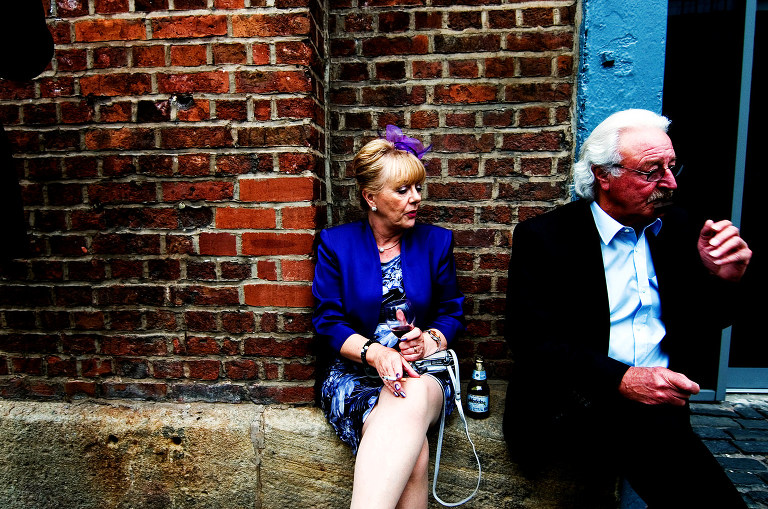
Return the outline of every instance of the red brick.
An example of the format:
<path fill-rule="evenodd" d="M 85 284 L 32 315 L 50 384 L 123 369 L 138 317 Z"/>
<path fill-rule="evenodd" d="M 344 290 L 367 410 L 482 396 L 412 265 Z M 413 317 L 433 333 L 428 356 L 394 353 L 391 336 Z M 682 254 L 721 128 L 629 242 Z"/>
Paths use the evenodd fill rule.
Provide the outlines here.
<path fill-rule="evenodd" d="M 319 198 L 318 191 L 315 180 L 311 178 L 301 177 L 294 178 L 274 178 L 252 179 L 242 179 L 239 181 L 240 193 L 240 200 L 247 202 L 286 202 L 309 201 Z"/>
<path fill-rule="evenodd" d="M 300 285 L 270 284 L 260 284 L 256 285 L 244 285 L 245 297 L 245 304 L 258 307 L 267 307 L 271 306 L 282 307 L 312 307 L 314 302 L 310 286 Z"/>
<path fill-rule="evenodd" d="M 324 208 L 321 212 L 314 206 L 308 207 L 289 207 L 283 208 L 281 213 L 282 217 L 282 228 L 289 229 L 314 229 L 325 222 L 318 217 L 319 214 L 324 212 Z"/>
<path fill-rule="evenodd" d="M 227 377 L 233 380 L 255 380 L 259 378 L 259 366 L 256 361 L 245 359 L 236 359 L 238 360 L 228 361 L 224 363 L 224 369 Z"/>
<path fill-rule="evenodd" d="M 195 38 L 200 38 L 214 36 L 224 36 L 227 32 L 227 18 L 223 15 L 200 15 L 196 16 L 180 16 L 165 18 L 155 18 L 151 20 L 153 38 L 158 39 Z"/>
<path fill-rule="evenodd" d="M 237 288 L 231 287 L 217 287 L 198 285 L 183 286 L 181 285 L 174 285 L 171 289 L 170 300 L 176 305 L 213 306 L 230 306 L 239 304 L 239 297 Z"/>
<path fill-rule="evenodd" d="M 74 17 L 88 15 L 88 0 L 55 0 L 57 7 L 57 15 L 61 17 Z"/>
<path fill-rule="evenodd" d="M 538 32 L 513 33 L 507 34 L 507 49 L 511 51 L 533 51 L 537 52 L 559 50 L 569 50 L 573 48 L 574 39 L 572 31 L 554 32 Z"/>
<path fill-rule="evenodd" d="M 318 164 L 317 160 L 313 154 L 295 153 L 280 153 L 278 159 L 279 171 L 284 174 L 299 174 L 309 172 L 315 173 Z"/>
<path fill-rule="evenodd" d="M 156 184 L 149 182 L 111 182 L 107 183 L 90 185 L 87 189 L 90 202 L 97 203 L 141 203 L 149 201 L 156 201 Z"/>
<path fill-rule="evenodd" d="M 98 107 L 101 122 L 127 122 L 131 120 L 132 110 L 132 105 L 128 102 L 120 102 L 116 102 L 105 104 Z"/>
<path fill-rule="evenodd" d="M 312 350 L 312 339 L 299 337 L 284 341 L 278 340 L 271 338 L 249 338 L 244 341 L 244 355 L 255 355 L 267 357 L 303 357 L 311 354 Z"/>
<path fill-rule="evenodd" d="M 283 281 L 312 281 L 314 274 L 314 265 L 311 260 L 283 260 L 281 263 Z"/>
<path fill-rule="evenodd" d="M 139 67 L 161 67 L 165 65 L 165 47 L 157 45 L 158 46 L 136 46 L 132 48 L 134 66 Z"/>
<path fill-rule="evenodd" d="M 184 347 L 176 349 L 175 353 L 179 353 L 187 355 L 197 355 L 201 356 L 210 355 L 215 355 L 221 353 L 221 347 L 217 341 L 214 338 L 197 336 L 191 336 L 186 339 Z"/>
<path fill-rule="evenodd" d="M 252 46 L 252 59 L 254 65 L 266 65 L 270 63 L 271 56 L 270 53 L 270 44 L 260 44 L 254 43 Z"/>
<path fill-rule="evenodd" d="M 109 47 L 107 48 L 98 48 L 93 51 L 93 67 L 97 69 L 114 68 L 119 68 L 126 67 L 128 63 L 128 49 L 124 47 Z"/>
<path fill-rule="evenodd" d="M 274 260 L 259 260 L 256 265 L 257 271 L 257 275 L 259 279 L 270 281 L 278 281 L 277 264 Z"/>
<path fill-rule="evenodd" d="M 114 13 L 127 12 L 129 11 L 128 0 L 95 0 L 94 5 L 94 9 L 96 13 Z"/>
<path fill-rule="evenodd" d="M 212 48 L 213 60 L 213 64 L 247 64 L 247 58 L 246 47 L 243 43 L 226 44 L 220 43 L 222 44 L 214 44 Z"/>
<path fill-rule="evenodd" d="M 317 61 L 315 52 L 311 45 L 306 42 L 294 41 L 288 42 L 279 42 L 275 44 L 276 60 L 277 64 L 303 65 L 310 66 Z"/>
<path fill-rule="evenodd" d="M 461 187 L 454 184 L 444 183 L 431 183 L 427 186 L 430 199 L 459 200 L 475 200 L 490 199 L 492 196 L 492 185 L 484 183 L 462 183 Z"/>
<path fill-rule="evenodd" d="M 160 92 L 171 93 L 224 93 L 229 90 L 228 73 L 221 71 L 213 71 L 209 72 L 205 72 L 186 74 L 157 74 L 158 89 Z"/>
<path fill-rule="evenodd" d="M 290 233 L 273 233 L 259 232 L 249 233 L 247 232 L 242 234 L 242 255 L 246 256 L 275 255 L 305 255 L 311 253 L 314 236 L 312 234 Z"/>
<path fill-rule="evenodd" d="M 202 311 L 188 311 L 183 315 L 187 330 L 198 331 L 214 331 L 218 329 L 217 322 L 217 313 Z"/>
<path fill-rule="evenodd" d="M 312 92 L 312 83 L 310 75 L 306 72 L 294 71 L 242 71 L 236 73 L 235 80 L 236 91 L 240 93 L 307 93 Z"/>
<path fill-rule="evenodd" d="M 80 396 L 96 397 L 98 394 L 98 386 L 95 382 L 77 381 L 68 381 L 64 383 L 64 392 L 69 398 Z"/>
<path fill-rule="evenodd" d="M 497 87 L 494 85 L 479 85 L 455 84 L 453 85 L 441 85 L 435 87 L 435 102 L 439 104 L 466 103 L 468 104 L 486 102 L 494 102 L 497 98 Z"/>
<path fill-rule="evenodd" d="M 518 59 L 520 67 L 520 75 L 526 77 L 537 77 L 550 76 L 552 72 L 552 62 L 551 58 L 544 57 L 540 58 L 526 57 L 521 57 Z"/>
<path fill-rule="evenodd" d="M 214 181 L 201 181 L 199 182 L 166 182 L 162 184 L 163 200 L 168 201 L 193 200 L 219 201 L 232 199 L 234 185 L 228 182 Z"/>
<path fill-rule="evenodd" d="M 115 73 L 113 74 L 104 74 L 88 76 L 84 76 L 80 78 L 81 95 L 110 96 L 144 95 L 151 92 L 151 79 L 148 74 L 126 73 Z"/>
<path fill-rule="evenodd" d="M 179 109 L 177 117 L 179 121 L 195 122 L 210 119 L 210 102 L 206 100 L 201 100 L 199 99 L 194 101 L 191 107 Z"/>
<path fill-rule="evenodd" d="M 216 211 L 216 227 L 220 229 L 270 229 L 276 227 L 276 217 L 274 209 L 258 209 L 236 208 L 218 208 Z"/>
<path fill-rule="evenodd" d="M 189 378 L 205 380 L 215 380 L 219 378 L 220 366 L 219 361 L 213 360 L 195 360 L 186 362 L 189 372 Z"/>
<path fill-rule="evenodd" d="M 521 133 L 505 134 L 503 137 L 502 148 L 505 150 L 530 151 L 542 150 L 547 151 L 553 151 L 562 150 L 564 141 L 563 133 L 558 131 L 542 131 L 534 133 Z"/>
<path fill-rule="evenodd" d="M 210 127 L 182 127 L 162 129 L 161 134 L 162 141 L 160 145 L 164 148 L 176 149 L 193 147 L 195 148 L 208 147 L 227 147 L 232 146 L 234 142 L 231 131 L 228 127 L 218 126 Z"/>
<path fill-rule="evenodd" d="M 154 148 L 154 132 L 150 129 L 123 128 L 121 129 L 94 129 L 90 130 L 85 133 L 85 147 L 91 150 L 121 149 L 128 150 Z"/>
<path fill-rule="evenodd" d="M 164 338 L 157 336 L 144 337 L 128 336 L 117 336 L 111 337 L 107 336 L 102 338 L 101 343 L 101 353 L 108 355 L 125 356 L 140 356 L 163 355 L 167 354 Z"/>
<path fill-rule="evenodd" d="M 236 333 L 253 332 L 255 329 L 255 323 L 254 314 L 251 312 L 238 312 L 236 313 L 222 313 L 222 325 L 224 330 L 231 333 Z"/>
<path fill-rule="evenodd" d="M 316 374 L 316 369 L 314 364 L 287 364 L 284 368 L 284 378 L 287 380 L 312 380 Z"/>
<path fill-rule="evenodd" d="M 82 377 L 91 378 L 106 376 L 113 374 L 112 363 L 111 359 L 105 359 L 91 358 L 89 359 L 83 359 L 81 363 Z"/>
<path fill-rule="evenodd" d="M 106 19 L 83 20 L 75 22 L 75 42 L 82 42 L 115 41 L 142 40 L 146 38 L 145 22 L 141 19 L 106 18 Z"/>
<path fill-rule="evenodd" d="M 153 372 L 153 377 L 157 379 L 179 379 L 184 377 L 184 367 L 183 362 L 179 361 L 158 361 L 152 362 Z"/>
<path fill-rule="evenodd" d="M 204 232 L 199 234 L 199 254 L 203 255 L 226 256 L 233 256 L 237 254 L 236 241 L 235 235 L 222 233 L 208 233 Z"/>
<path fill-rule="evenodd" d="M 205 45 L 173 45 L 170 49 L 171 66 L 204 66 L 207 62 L 207 51 Z"/>
<path fill-rule="evenodd" d="M 247 120 L 247 105 L 245 101 L 239 100 L 218 100 L 215 102 L 216 118 L 220 120 L 228 120 L 243 121 Z"/>
<path fill-rule="evenodd" d="M 299 35 L 305 35 L 309 33 L 310 29 L 310 20 L 306 15 L 298 14 L 269 15 L 265 14 L 239 15 L 232 17 L 232 28 L 234 37 L 269 37 Z"/>
<path fill-rule="evenodd" d="M 421 55 L 429 53 L 429 41 L 427 36 L 421 35 L 417 35 L 412 37 L 405 37 L 401 36 L 395 37 L 374 37 L 363 41 L 362 47 L 363 55 L 368 57 L 377 56 L 412 55 Z"/>
<path fill-rule="evenodd" d="M 550 26 L 554 24 L 554 10 L 550 8 L 525 8 L 521 10 L 523 21 L 522 26 Z"/>

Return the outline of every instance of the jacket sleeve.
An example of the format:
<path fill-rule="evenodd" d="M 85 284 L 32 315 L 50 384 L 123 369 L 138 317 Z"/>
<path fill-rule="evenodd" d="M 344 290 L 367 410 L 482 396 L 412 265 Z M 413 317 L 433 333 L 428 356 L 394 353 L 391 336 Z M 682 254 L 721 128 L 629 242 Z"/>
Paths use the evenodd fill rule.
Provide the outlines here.
<path fill-rule="evenodd" d="M 433 269 L 432 280 L 432 291 L 433 299 L 432 308 L 434 317 L 426 328 L 435 328 L 442 332 L 446 338 L 449 345 L 453 342 L 457 335 L 465 329 L 463 308 L 464 296 L 460 291 L 458 287 L 455 262 L 453 250 L 454 245 L 452 232 L 447 231 L 448 239 L 441 244 L 442 248 L 437 257 L 437 266 Z"/>
<path fill-rule="evenodd" d="M 52 58 L 54 49 L 53 40 L 45 21 L 45 16 L 41 1 L 35 0 L 15 0 L 3 3 L 3 17 L 0 23 L 0 48 L 2 48 L 2 58 L 0 58 L 0 78 L 18 81 L 28 80 L 35 77 L 45 70 Z"/>
<path fill-rule="evenodd" d="M 333 243 L 328 240 L 329 234 L 327 230 L 320 231 L 316 266 L 312 289 L 313 294 L 316 300 L 316 306 L 313 316 L 313 324 L 319 336 L 338 352 L 347 338 L 356 332 L 346 318 L 343 311 L 342 270 L 337 256 L 332 247 Z"/>

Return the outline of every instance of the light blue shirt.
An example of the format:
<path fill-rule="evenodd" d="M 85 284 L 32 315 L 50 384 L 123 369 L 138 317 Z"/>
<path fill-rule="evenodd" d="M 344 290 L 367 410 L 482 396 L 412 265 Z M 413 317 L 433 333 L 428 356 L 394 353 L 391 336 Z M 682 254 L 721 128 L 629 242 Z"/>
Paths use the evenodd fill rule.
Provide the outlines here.
<path fill-rule="evenodd" d="M 609 357 L 631 366 L 646 367 L 668 367 L 669 357 L 660 349 L 660 343 L 665 335 L 665 327 L 661 319 L 661 308 L 656 275 L 645 231 L 651 231 L 656 236 L 663 225 L 660 218 L 644 228 L 638 239 L 634 229 L 618 222 L 601 209 L 596 202 L 592 202 L 591 211 L 601 238 L 601 248 L 609 299 L 610 315 L 610 326 Z"/>

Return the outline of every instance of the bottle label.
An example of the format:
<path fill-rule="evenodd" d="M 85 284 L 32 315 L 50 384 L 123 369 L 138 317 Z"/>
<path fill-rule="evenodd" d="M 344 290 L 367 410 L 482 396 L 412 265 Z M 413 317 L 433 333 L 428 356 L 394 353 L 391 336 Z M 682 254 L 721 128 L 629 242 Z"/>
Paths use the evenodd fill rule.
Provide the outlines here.
<path fill-rule="evenodd" d="M 485 369 L 481 371 L 473 370 L 472 377 L 473 380 L 486 380 L 487 378 Z"/>
<path fill-rule="evenodd" d="M 488 411 L 489 407 L 489 396 L 483 396 L 479 395 L 469 394 L 467 398 L 468 411 L 475 413 L 484 413 Z"/>

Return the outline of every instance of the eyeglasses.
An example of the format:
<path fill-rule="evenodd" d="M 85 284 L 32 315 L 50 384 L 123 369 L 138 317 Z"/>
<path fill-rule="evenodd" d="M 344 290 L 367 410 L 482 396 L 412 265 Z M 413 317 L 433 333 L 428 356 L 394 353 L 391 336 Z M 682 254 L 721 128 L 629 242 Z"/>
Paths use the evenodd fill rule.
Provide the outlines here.
<path fill-rule="evenodd" d="M 677 177 L 682 173 L 683 165 L 673 165 L 666 167 L 660 166 L 650 171 L 644 171 L 623 166 L 619 164 L 613 164 L 610 166 L 631 171 L 645 176 L 648 182 L 656 182 L 662 180 L 668 169 L 672 173 L 673 177 Z"/>

